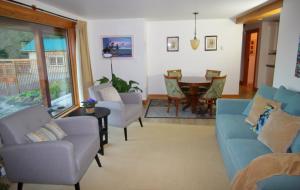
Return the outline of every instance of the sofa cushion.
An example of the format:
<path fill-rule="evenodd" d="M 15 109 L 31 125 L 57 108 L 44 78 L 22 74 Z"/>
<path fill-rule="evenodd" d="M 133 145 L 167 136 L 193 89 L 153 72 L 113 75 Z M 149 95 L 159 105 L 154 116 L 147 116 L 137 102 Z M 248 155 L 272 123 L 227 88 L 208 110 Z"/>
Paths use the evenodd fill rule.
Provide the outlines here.
<path fill-rule="evenodd" d="M 277 90 L 278 89 L 269 86 L 263 85 L 261 85 L 256 94 L 257 94 L 265 98 L 269 99 L 273 99 L 275 94 Z M 243 115 L 248 116 L 249 113 L 253 103 L 253 101 L 250 101 L 248 105 L 243 112 Z"/>
<path fill-rule="evenodd" d="M 300 128 L 300 117 L 290 115 L 283 111 L 279 110 L 271 113 L 270 117 L 265 126 L 262 130 L 258 137 L 259 142 L 260 141 L 270 148 L 273 152 L 278 153 L 286 153 L 296 137 Z"/>
<path fill-rule="evenodd" d="M 295 95 L 297 93 L 295 92 L 287 89 L 283 86 L 280 86 L 276 92 L 274 96 L 274 100 L 281 102 L 282 102 L 282 107 L 283 109 L 287 106 L 289 99 Z"/>
<path fill-rule="evenodd" d="M 275 111 L 281 108 L 281 103 L 277 101 L 270 99 L 265 98 L 259 95 L 256 95 L 253 100 L 253 103 L 250 111 L 247 118 L 244 120 L 247 122 L 251 125 L 254 126 L 256 125 L 260 116 L 260 115 L 264 113 L 265 109 L 267 106 L 271 106 L 274 110 Z"/>
<path fill-rule="evenodd" d="M 257 140 L 255 139 L 227 139 L 226 144 L 227 148 L 232 161 L 233 161 L 236 172 L 241 170 L 247 166 L 253 159 L 264 154 L 271 153 L 271 150 L 266 146 Z"/>
<path fill-rule="evenodd" d="M 240 114 L 218 114 L 217 119 L 216 117 L 217 129 L 218 131 L 223 138 L 244 138 L 255 139 L 257 138 L 257 134 L 251 130 L 251 126 L 245 122 L 245 116 Z"/>
<path fill-rule="evenodd" d="M 295 95 L 289 98 L 287 102 L 287 104 L 284 108 L 284 111 L 292 115 L 300 116 L 300 94 L 295 94 Z"/>
<path fill-rule="evenodd" d="M 69 135 L 62 139 L 68 141 L 72 143 L 74 147 L 74 151 L 76 164 L 79 170 L 82 172 L 83 169 L 87 169 L 89 166 L 89 165 L 94 158 L 96 154 L 95 150 L 99 150 L 100 146 L 99 138 L 97 135 L 99 134 L 94 134 L 96 135 Z"/>

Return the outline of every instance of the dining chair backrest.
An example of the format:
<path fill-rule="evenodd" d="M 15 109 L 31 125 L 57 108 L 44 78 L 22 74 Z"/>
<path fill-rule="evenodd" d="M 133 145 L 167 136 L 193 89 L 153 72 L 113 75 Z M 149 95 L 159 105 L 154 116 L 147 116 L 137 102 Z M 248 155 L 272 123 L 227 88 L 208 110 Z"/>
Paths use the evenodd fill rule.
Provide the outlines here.
<path fill-rule="evenodd" d="M 168 96 L 174 98 L 184 98 L 185 96 L 178 84 L 178 78 L 176 77 L 172 77 L 164 75 L 165 83 Z"/>
<path fill-rule="evenodd" d="M 219 77 L 221 73 L 221 71 L 215 70 L 206 70 L 205 78 L 206 77 L 208 79 L 212 79 L 212 77 Z"/>
<path fill-rule="evenodd" d="M 212 77 L 212 81 L 210 86 L 206 93 L 204 94 L 203 98 L 208 99 L 214 99 L 221 98 L 222 96 L 222 95 L 226 80 L 226 74 L 225 76 L 219 77 Z"/>
<path fill-rule="evenodd" d="M 167 73 L 169 77 L 177 77 L 178 79 L 182 78 L 182 73 L 181 69 L 177 69 L 175 70 L 167 70 Z"/>

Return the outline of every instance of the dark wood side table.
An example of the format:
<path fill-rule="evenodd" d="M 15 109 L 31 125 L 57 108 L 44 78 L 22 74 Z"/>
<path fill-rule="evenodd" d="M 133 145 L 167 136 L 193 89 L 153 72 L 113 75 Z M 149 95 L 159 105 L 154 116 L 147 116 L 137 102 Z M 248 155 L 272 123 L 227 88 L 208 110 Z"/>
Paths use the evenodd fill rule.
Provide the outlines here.
<path fill-rule="evenodd" d="M 102 107 L 95 107 L 95 113 L 91 114 L 86 113 L 84 108 L 80 107 L 69 114 L 70 117 L 75 116 L 93 116 L 97 118 L 98 120 L 99 131 L 100 141 L 100 148 L 98 152 L 99 153 L 102 155 L 104 155 L 104 145 L 108 143 L 108 115 L 110 114 L 110 110 L 108 108 Z"/>

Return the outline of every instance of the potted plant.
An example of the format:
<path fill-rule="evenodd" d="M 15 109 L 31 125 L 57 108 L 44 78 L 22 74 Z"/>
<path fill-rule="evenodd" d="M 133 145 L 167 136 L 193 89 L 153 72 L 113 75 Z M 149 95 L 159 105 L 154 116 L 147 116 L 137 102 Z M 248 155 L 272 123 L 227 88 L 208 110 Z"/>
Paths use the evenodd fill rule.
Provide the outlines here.
<path fill-rule="evenodd" d="M 93 114 L 95 111 L 95 106 L 97 103 L 97 101 L 95 100 L 96 99 L 90 98 L 86 100 L 82 102 L 81 102 L 83 107 L 85 108 L 86 113 L 91 114 Z"/>
<path fill-rule="evenodd" d="M 142 90 L 138 87 L 139 83 L 135 81 L 131 80 L 128 82 L 118 77 L 114 74 L 112 74 L 112 79 L 110 80 L 106 77 L 102 77 L 101 79 L 97 80 L 100 84 L 111 83 L 114 88 L 120 93 L 129 92 L 142 92 Z"/>

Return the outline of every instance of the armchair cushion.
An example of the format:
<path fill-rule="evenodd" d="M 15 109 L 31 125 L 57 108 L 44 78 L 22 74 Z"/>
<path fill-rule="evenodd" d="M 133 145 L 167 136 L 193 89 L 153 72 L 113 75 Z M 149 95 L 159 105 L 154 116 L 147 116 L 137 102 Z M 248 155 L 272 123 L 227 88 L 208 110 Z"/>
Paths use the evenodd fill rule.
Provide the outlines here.
<path fill-rule="evenodd" d="M 52 132 L 57 138 L 59 140 L 63 139 L 66 135 L 67 137 L 67 135 L 61 128 L 54 120 L 49 121 L 51 122 L 45 124 L 45 128 Z"/>
<path fill-rule="evenodd" d="M 37 130 L 38 131 L 31 132 L 27 134 L 26 135 L 27 139 L 31 142 L 39 142 L 50 141 L 54 141 L 58 140 L 56 136 L 52 132 L 45 128 L 41 128 Z"/>
<path fill-rule="evenodd" d="M 112 87 L 109 87 L 103 88 L 99 90 L 101 97 L 103 100 L 104 101 L 109 101 L 122 102 L 122 100 L 120 96 L 115 88 L 111 86 Z"/>

